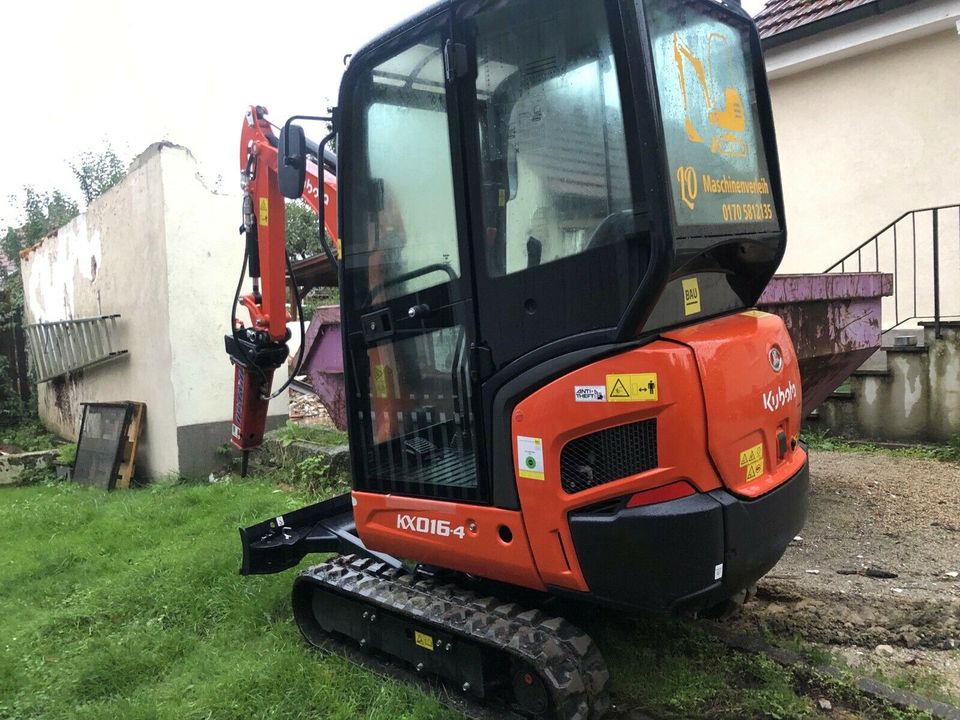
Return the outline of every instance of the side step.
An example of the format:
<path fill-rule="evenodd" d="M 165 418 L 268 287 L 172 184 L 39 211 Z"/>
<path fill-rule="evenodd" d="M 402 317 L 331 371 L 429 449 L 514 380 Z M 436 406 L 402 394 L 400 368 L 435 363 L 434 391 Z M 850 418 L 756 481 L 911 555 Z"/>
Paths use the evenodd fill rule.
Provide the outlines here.
<path fill-rule="evenodd" d="M 295 566 L 308 554 L 326 552 L 357 554 L 375 559 L 392 567 L 400 567 L 401 563 L 397 559 L 367 549 L 356 533 L 351 497 L 348 493 L 297 510 L 285 515 L 280 515 L 239 530 L 243 552 L 240 573 L 244 575 L 277 573 Z"/>
<path fill-rule="evenodd" d="M 512 698 L 511 706 L 532 717 L 553 717 L 568 720 L 590 720 L 601 717 L 610 706 L 607 692 L 608 670 L 591 638 L 563 619 L 467 591 L 450 584 L 443 584 L 369 558 L 341 556 L 302 572 L 294 583 L 292 601 L 295 619 L 304 637 L 314 646 L 322 647 L 329 632 L 346 636 L 368 650 L 378 650 L 415 667 L 418 671 L 438 675 L 455 683 L 462 690 L 480 698 Z"/>

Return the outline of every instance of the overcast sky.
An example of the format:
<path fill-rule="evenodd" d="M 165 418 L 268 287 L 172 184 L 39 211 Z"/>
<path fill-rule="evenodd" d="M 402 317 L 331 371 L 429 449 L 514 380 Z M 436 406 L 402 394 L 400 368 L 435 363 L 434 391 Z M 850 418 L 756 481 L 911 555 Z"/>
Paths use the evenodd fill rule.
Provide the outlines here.
<path fill-rule="evenodd" d="M 0 115 L 0 137 L 5 147 L 0 159 L 0 231 L 22 221 L 9 198 L 27 184 L 43 189 L 59 188 L 80 197 L 67 163 L 83 151 L 101 151 L 108 141 L 124 159 L 130 160 L 153 142 L 164 139 L 190 147 L 211 185 L 220 174 L 225 188 L 237 186 L 239 130 L 247 104 L 264 104 L 277 124 L 291 114 L 322 114 L 336 99 L 343 57 L 377 34 L 432 2 L 428 0 L 288 0 L 273 3 L 244 0 L 165 0 L 161 4 L 123 0 L 17 0 L 4 3 L 0 15 L 0 85 L 5 106 Z M 746 0 L 747 11 L 757 13 L 764 0 Z"/>

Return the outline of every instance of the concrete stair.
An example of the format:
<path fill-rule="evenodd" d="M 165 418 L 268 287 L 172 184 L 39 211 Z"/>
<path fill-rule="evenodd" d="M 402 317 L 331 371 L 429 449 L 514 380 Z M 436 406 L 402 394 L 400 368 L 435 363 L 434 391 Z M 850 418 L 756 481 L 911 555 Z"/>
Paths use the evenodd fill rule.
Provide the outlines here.
<path fill-rule="evenodd" d="M 933 323 L 920 323 L 921 327 L 900 329 L 883 334 L 883 346 L 865 361 L 817 410 L 818 423 L 840 434 L 889 441 L 912 442 L 922 441 L 949 442 L 960 434 L 960 321 L 941 322 L 941 338 L 936 338 Z"/>

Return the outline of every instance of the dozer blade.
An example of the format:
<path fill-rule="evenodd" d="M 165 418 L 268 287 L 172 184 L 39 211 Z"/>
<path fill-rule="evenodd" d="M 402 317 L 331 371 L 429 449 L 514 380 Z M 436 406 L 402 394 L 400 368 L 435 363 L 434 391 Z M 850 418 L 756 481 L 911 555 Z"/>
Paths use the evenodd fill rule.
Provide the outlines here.
<path fill-rule="evenodd" d="M 321 552 L 356 553 L 370 557 L 393 567 L 398 567 L 402 564 L 394 558 L 367 549 L 357 535 L 350 495 L 344 494 L 297 510 L 285 515 L 280 515 L 239 530 L 243 552 L 240 573 L 244 575 L 276 573 L 294 567 L 308 554 Z"/>
<path fill-rule="evenodd" d="M 294 582 L 292 601 L 295 619 L 307 642 L 321 648 L 331 634 L 347 637 L 365 649 L 379 651 L 412 666 L 419 672 L 441 676 L 465 692 L 488 702 L 501 703 L 530 717 L 587 720 L 601 717 L 610 705 L 607 692 L 608 670 L 593 641 L 567 621 L 446 584 L 368 558 L 341 556 L 303 571 Z"/>

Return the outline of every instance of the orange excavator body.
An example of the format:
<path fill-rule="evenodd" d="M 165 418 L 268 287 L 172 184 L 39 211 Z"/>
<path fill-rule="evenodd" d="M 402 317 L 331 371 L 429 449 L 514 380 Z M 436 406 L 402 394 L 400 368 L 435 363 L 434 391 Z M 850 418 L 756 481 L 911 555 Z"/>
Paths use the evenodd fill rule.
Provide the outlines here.
<path fill-rule="evenodd" d="M 578 512 L 594 508 L 658 506 L 664 512 L 673 501 L 720 492 L 746 502 L 766 495 L 804 471 L 808 455 L 798 442 L 801 403 L 799 367 L 783 322 L 774 315 L 750 311 L 664 333 L 662 340 L 589 364 L 561 377 L 527 396 L 512 412 L 513 466 L 523 512 L 356 491 L 352 495 L 359 536 L 368 548 L 472 574 L 481 575 L 537 590 L 562 589 L 587 594 L 592 591 L 579 562 L 574 534 Z M 582 489 L 563 451 L 573 441 L 620 428 L 645 425 L 655 433 L 645 469 Z M 694 526 L 690 512 L 675 532 L 656 541 L 674 540 L 670 555 L 687 542 L 699 568 L 678 578 L 683 587 L 671 597 L 687 597 L 721 583 L 724 562 L 723 542 L 704 547 L 702 535 L 682 536 Z M 622 402 L 583 402 L 577 388 L 614 388 L 625 382 Z M 539 472 L 524 472 L 523 448 L 529 439 L 539 440 L 543 461 Z M 639 375 L 656 384 L 654 393 L 636 393 L 629 383 Z M 779 371 L 771 366 L 770 355 L 781 358 Z M 774 559 L 766 556 L 756 562 L 769 565 Z M 663 552 L 655 545 L 650 546 L 651 556 Z M 636 556 L 636 545 L 623 552 Z M 743 548 L 744 557 L 757 549 Z M 620 558 L 612 548 L 606 556 Z M 664 584 L 669 573 L 655 579 Z"/>
<path fill-rule="evenodd" d="M 705 609 L 742 594 L 776 563 L 804 521 L 809 478 L 807 453 L 799 441 L 802 405 L 798 359 L 782 320 L 753 308 L 784 255 L 786 234 L 771 107 L 757 29 L 739 5 L 707 0 L 443 0 L 354 53 L 345 72 L 333 123 L 339 155 L 340 294 L 352 492 L 242 529 L 243 574 L 279 572 L 317 551 L 346 555 L 303 571 L 294 584 L 293 611 L 304 637 L 319 646 L 325 633 L 336 633 L 446 677 L 482 697 L 498 686 L 483 679 L 496 667 L 512 673 L 515 701 L 537 718 L 552 706 L 561 718 L 593 718 L 603 713 L 606 675 L 596 667 L 591 641 L 560 624 L 480 596 L 524 591 L 634 609 Z M 288 199 L 305 191 L 297 175 L 307 155 L 283 151 L 275 174 L 255 172 L 252 198 L 267 210 L 250 221 L 269 227 L 263 303 L 249 296 L 273 342 L 279 342 L 280 236 L 273 225 L 280 186 Z M 278 147 L 300 146 L 288 120 Z M 695 124 L 721 131 L 707 143 Z M 476 588 L 476 594 L 458 595 L 453 586 Z M 410 579 L 399 557 L 416 564 Z M 542 652 L 554 647 L 557 666 Z"/>

